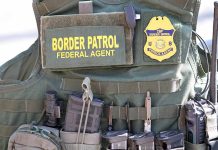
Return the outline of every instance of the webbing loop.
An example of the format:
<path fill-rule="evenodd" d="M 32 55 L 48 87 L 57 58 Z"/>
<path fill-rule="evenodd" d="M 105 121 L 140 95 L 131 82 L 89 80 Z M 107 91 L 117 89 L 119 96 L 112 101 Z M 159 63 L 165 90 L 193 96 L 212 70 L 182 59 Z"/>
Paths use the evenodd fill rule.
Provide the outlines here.
<path fill-rule="evenodd" d="M 81 115 L 80 120 L 79 127 L 77 135 L 76 144 L 79 144 L 79 140 L 80 134 L 83 118 L 84 113 L 85 109 L 85 106 L 87 102 L 88 104 L 86 115 L 83 131 L 81 144 L 85 143 L 84 142 L 84 138 L 87 125 L 88 118 L 90 109 L 90 106 L 93 99 L 93 94 L 91 89 L 90 80 L 87 76 L 83 81 L 82 86 L 82 88 L 84 92 L 82 96 L 83 103 Z"/>
<path fill-rule="evenodd" d="M 128 114 L 126 114 L 126 107 L 118 106 L 114 106 L 110 108 L 106 108 L 106 110 L 111 109 L 112 113 L 112 119 L 117 119 L 126 120 L 128 119 L 129 121 L 136 120 L 145 120 L 147 117 L 147 109 L 144 107 L 129 107 L 128 110 Z M 151 107 L 151 120 L 161 119 L 174 118 L 179 117 L 180 111 L 180 105 L 167 105 L 165 106 Z M 108 117 L 109 115 L 107 114 L 106 112 L 107 115 Z M 105 111 L 107 112 L 109 111 Z"/>

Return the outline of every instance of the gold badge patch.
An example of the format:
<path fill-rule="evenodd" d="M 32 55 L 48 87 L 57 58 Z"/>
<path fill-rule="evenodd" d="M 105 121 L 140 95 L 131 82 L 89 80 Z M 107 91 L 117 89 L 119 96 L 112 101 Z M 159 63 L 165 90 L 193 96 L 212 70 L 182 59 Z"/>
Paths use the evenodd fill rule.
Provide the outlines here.
<path fill-rule="evenodd" d="M 164 60 L 168 59 L 174 55 L 175 55 L 176 51 L 177 51 L 176 46 L 173 39 L 174 33 L 176 31 L 168 17 L 164 16 L 156 16 L 158 17 L 153 17 L 150 21 L 144 32 L 147 36 L 147 41 L 144 47 L 144 53 L 151 58 L 157 60 L 161 62 Z"/>

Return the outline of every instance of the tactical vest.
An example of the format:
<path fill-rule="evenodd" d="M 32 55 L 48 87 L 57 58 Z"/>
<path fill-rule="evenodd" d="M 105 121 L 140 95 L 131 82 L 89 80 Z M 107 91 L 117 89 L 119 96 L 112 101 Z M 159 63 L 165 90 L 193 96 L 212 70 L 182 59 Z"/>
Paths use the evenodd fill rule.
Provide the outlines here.
<path fill-rule="evenodd" d="M 26 123 L 30 123 L 34 120 L 39 120 L 42 116 L 46 90 L 55 90 L 62 99 L 67 100 L 67 96 L 73 91 L 77 92 L 81 92 L 81 84 L 84 77 L 90 77 L 94 95 L 104 101 L 105 109 L 113 102 L 114 107 L 112 108 L 113 130 L 127 130 L 130 125 L 129 131 L 134 134 L 139 133 L 144 131 L 144 121 L 146 117 L 145 100 L 147 90 L 151 93 L 151 109 L 152 131 L 156 133 L 167 130 L 182 129 L 184 124 L 183 105 L 187 100 L 195 94 L 195 79 L 198 75 L 199 56 L 194 39 L 192 36 L 192 30 L 195 30 L 200 3 L 200 0 L 94 0 L 92 1 L 93 5 L 88 4 L 80 5 L 78 0 L 34 0 L 33 4 L 39 29 L 39 39 L 29 49 L 3 65 L 0 70 L 0 149 L 6 149 L 9 136 L 22 124 Z M 108 121 L 108 116 L 107 111 L 104 111 L 101 121 L 101 128 L 102 132 L 107 131 Z M 127 104 L 129 108 L 127 115 L 125 110 Z"/>

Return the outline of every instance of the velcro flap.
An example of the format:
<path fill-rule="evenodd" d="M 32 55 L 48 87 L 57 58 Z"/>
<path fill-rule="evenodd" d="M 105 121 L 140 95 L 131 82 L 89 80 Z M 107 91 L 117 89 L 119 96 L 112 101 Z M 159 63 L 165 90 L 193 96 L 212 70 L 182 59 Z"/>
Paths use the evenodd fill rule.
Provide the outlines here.
<path fill-rule="evenodd" d="M 117 66 L 128 65 L 133 64 L 132 43 L 132 32 L 128 25 L 126 21 L 124 12 L 118 12 L 120 13 L 113 12 L 115 13 L 107 13 L 85 14 L 64 15 L 60 16 L 43 16 L 41 19 L 41 42 L 42 60 L 42 64 L 43 68 L 55 69 L 78 68 L 82 68 L 112 66 Z"/>

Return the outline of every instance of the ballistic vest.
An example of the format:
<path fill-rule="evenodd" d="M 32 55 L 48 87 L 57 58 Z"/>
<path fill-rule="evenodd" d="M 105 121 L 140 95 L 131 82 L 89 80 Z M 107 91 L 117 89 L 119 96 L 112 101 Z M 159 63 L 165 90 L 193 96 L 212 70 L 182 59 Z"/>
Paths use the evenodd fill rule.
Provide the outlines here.
<path fill-rule="evenodd" d="M 67 101 L 67 97 L 72 91 L 77 92 L 81 92 L 81 84 L 84 77 L 89 77 L 94 95 L 103 100 L 105 106 L 100 124 L 102 132 L 107 131 L 108 121 L 107 107 L 113 102 L 112 114 L 113 122 L 112 126 L 114 131 L 127 130 L 134 134 L 139 133 L 144 131 L 144 121 L 146 117 L 145 100 L 147 90 L 151 93 L 151 109 L 152 131 L 156 133 L 167 130 L 183 129 L 184 122 L 183 105 L 189 98 L 195 96 L 195 78 L 199 76 L 198 69 L 200 65 L 200 59 L 195 39 L 192 35 L 192 30 L 195 30 L 200 3 L 201 0 L 92 0 L 91 2 L 74 0 L 34 0 L 33 6 L 39 30 L 39 38 L 28 50 L 23 52 L 0 67 L 0 149 L 6 149 L 8 140 L 10 136 L 21 124 L 30 123 L 34 120 L 39 120 L 43 114 L 45 95 L 46 91 L 56 90 L 61 99 Z M 125 112 L 127 103 L 129 108 L 127 113 Z"/>

